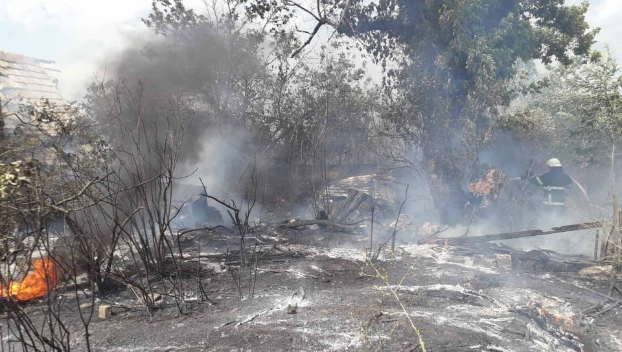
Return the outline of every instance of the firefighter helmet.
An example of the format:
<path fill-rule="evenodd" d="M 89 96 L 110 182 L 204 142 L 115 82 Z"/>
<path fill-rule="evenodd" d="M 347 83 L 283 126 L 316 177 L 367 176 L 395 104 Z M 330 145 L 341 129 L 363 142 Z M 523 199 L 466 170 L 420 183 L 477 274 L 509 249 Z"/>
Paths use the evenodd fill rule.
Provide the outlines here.
<path fill-rule="evenodd" d="M 552 158 L 547 161 L 547 165 L 550 167 L 561 167 L 562 165 L 559 159 L 555 158 Z"/>

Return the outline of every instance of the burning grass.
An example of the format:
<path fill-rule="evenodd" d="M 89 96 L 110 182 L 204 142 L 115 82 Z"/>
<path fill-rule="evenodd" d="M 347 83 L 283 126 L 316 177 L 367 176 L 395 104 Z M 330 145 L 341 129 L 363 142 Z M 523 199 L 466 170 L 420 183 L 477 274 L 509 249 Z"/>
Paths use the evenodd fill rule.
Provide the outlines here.
<path fill-rule="evenodd" d="M 33 270 L 20 282 L 10 282 L 7 284 L 4 283 L 0 288 L 0 297 L 5 298 L 11 297 L 19 301 L 27 301 L 43 297 L 48 293 L 48 291 L 56 286 L 58 282 L 58 278 L 55 263 L 48 258 L 44 258 L 38 260 L 33 263 L 32 268 Z"/>

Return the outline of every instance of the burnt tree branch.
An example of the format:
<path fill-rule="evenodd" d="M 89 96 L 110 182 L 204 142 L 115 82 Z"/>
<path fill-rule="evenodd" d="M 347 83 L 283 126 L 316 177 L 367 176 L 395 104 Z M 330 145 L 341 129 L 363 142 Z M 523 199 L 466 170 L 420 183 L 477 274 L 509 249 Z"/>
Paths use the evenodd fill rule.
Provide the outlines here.
<path fill-rule="evenodd" d="M 307 39 L 300 48 L 299 48 L 291 55 L 291 59 L 297 56 L 305 47 L 309 45 L 319 30 L 322 26 L 329 23 L 326 19 L 323 19 L 317 18 L 318 22 L 313 30 Z"/>

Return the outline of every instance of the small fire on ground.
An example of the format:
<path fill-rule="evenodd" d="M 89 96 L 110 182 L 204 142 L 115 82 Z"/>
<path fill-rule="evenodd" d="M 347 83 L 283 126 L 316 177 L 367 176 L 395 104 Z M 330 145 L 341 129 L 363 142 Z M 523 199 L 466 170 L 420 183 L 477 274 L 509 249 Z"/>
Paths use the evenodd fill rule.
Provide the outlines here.
<path fill-rule="evenodd" d="M 20 282 L 11 282 L 7 285 L 3 283 L 0 287 L 0 297 L 5 298 L 10 296 L 19 301 L 26 301 L 44 297 L 50 289 L 54 288 L 57 284 L 58 280 L 55 264 L 47 258 L 37 260 L 33 264 L 33 270 Z"/>

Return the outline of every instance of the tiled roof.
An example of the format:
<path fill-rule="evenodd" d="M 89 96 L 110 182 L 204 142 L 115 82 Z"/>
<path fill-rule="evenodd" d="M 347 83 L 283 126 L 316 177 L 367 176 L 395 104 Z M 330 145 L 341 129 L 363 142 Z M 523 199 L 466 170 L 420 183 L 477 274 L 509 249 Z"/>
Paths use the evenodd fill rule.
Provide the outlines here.
<path fill-rule="evenodd" d="M 40 100 L 44 98 L 48 99 L 53 102 L 64 105 L 66 103 L 56 87 L 57 85 L 49 75 L 45 68 L 39 63 L 43 60 L 37 60 L 26 56 L 4 52 L 0 51 L 0 98 L 5 102 L 12 100 L 18 101 L 20 96 L 28 100 Z"/>
<path fill-rule="evenodd" d="M 46 99 L 60 107 L 68 105 L 57 88 L 57 84 L 49 73 L 50 69 L 45 67 L 42 63 L 50 63 L 49 61 L 36 59 L 22 55 L 5 52 L 0 51 L 0 101 L 5 112 L 17 112 L 20 101 L 36 104 Z M 19 123 L 15 117 L 10 117 L 5 120 L 5 132 L 9 132 L 15 128 Z"/>

